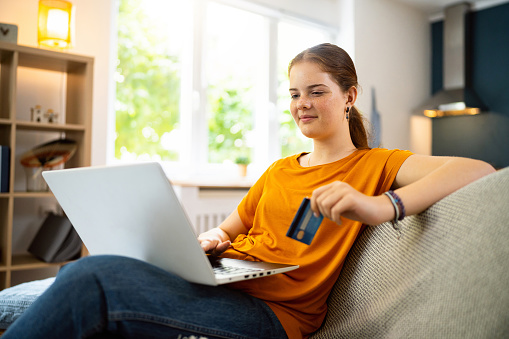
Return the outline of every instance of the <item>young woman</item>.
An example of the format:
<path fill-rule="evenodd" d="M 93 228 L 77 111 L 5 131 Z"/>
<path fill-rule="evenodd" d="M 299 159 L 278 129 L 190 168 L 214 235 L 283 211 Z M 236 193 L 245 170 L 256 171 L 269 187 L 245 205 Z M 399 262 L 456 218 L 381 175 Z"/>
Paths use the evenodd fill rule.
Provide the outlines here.
<path fill-rule="evenodd" d="M 289 65 L 291 114 L 302 133 L 313 140 L 313 151 L 284 158 L 271 165 L 250 190 L 234 212 L 218 227 L 200 235 L 198 239 L 205 251 L 226 257 L 298 264 L 301 268 L 287 273 L 216 287 L 192 284 L 146 263 L 122 257 L 102 256 L 84 258 L 63 268 L 52 286 L 4 334 L 4 338 L 112 338 L 119 337 L 142 338 L 250 338 L 303 338 L 319 328 L 327 312 L 326 300 L 340 272 L 347 254 L 364 225 L 373 225 L 421 212 L 435 202 L 463 186 L 493 171 L 491 166 L 481 161 L 459 158 L 421 156 L 406 151 L 369 148 L 361 115 L 354 106 L 357 96 L 357 77 L 353 62 L 344 50 L 332 44 L 322 44 L 303 51 Z M 285 236 L 303 197 L 310 197 L 313 212 L 325 216 L 310 246 Z"/>

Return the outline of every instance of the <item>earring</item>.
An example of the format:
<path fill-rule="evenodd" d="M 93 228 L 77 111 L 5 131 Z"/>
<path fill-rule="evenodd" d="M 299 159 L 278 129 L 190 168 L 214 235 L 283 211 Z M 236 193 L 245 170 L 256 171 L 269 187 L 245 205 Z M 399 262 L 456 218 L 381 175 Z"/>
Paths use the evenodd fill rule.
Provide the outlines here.
<path fill-rule="evenodd" d="M 347 107 L 346 110 L 346 120 L 350 119 L 349 118 L 349 113 L 350 107 Z"/>

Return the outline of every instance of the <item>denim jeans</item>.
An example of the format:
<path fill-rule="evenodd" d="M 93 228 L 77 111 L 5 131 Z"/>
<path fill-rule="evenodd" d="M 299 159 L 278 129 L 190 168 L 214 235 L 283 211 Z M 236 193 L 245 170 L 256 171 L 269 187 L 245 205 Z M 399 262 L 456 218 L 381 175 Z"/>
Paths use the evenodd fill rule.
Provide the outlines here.
<path fill-rule="evenodd" d="M 32 306 L 9 327 L 1 339 L 18 338 L 194 338 L 287 338 L 286 333 L 272 310 L 262 301 L 249 295 L 224 286 L 214 287 L 190 283 L 157 267 L 138 260 L 116 256 L 90 256 L 67 265 L 62 268 L 52 286 L 34 302 Z"/>

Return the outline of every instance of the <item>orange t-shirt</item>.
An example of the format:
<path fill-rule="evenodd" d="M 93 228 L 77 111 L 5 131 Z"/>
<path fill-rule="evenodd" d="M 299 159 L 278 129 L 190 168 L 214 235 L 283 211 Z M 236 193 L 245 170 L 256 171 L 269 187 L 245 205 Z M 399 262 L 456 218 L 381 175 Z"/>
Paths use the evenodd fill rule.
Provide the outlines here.
<path fill-rule="evenodd" d="M 282 274 L 230 284 L 231 288 L 242 290 L 266 302 L 276 314 L 291 339 L 305 337 L 319 328 L 324 320 L 327 309 L 326 300 L 339 274 L 348 252 L 362 229 L 362 223 L 347 219 L 342 219 L 342 225 L 338 225 L 325 217 L 310 246 L 285 236 L 287 231 L 304 197 L 309 197 L 316 188 L 338 180 L 345 182 L 364 194 L 371 196 L 379 195 L 390 189 L 401 165 L 412 153 L 407 151 L 378 149 L 370 150 L 359 150 L 344 158 L 332 163 L 304 168 L 298 163 L 299 154 L 279 160 L 270 166 L 250 190 L 238 206 L 238 211 L 243 223 L 249 231 L 238 236 L 223 256 L 252 260 L 287 263 L 300 265 L 299 269 Z"/>

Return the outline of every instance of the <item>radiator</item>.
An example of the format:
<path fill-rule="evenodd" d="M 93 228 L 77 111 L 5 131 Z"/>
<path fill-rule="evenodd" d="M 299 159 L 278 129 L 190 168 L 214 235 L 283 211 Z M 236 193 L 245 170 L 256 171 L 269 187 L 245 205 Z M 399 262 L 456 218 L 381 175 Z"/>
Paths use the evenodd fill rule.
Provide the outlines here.
<path fill-rule="evenodd" d="M 189 219 L 193 226 L 194 230 L 197 235 L 218 226 L 236 209 L 239 203 L 247 192 L 247 188 L 239 189 L 207 188 L 196 186 L 180 186 L 175 190 L 179 197 Z"/>
<path fill-rule="evenodd" d="M 199 234 L 218 226 L 221 222 L 225 220 L 228 214 L 224 213 L 201 213 L 195 215 L 194 227 L 197 234 Z"/>

